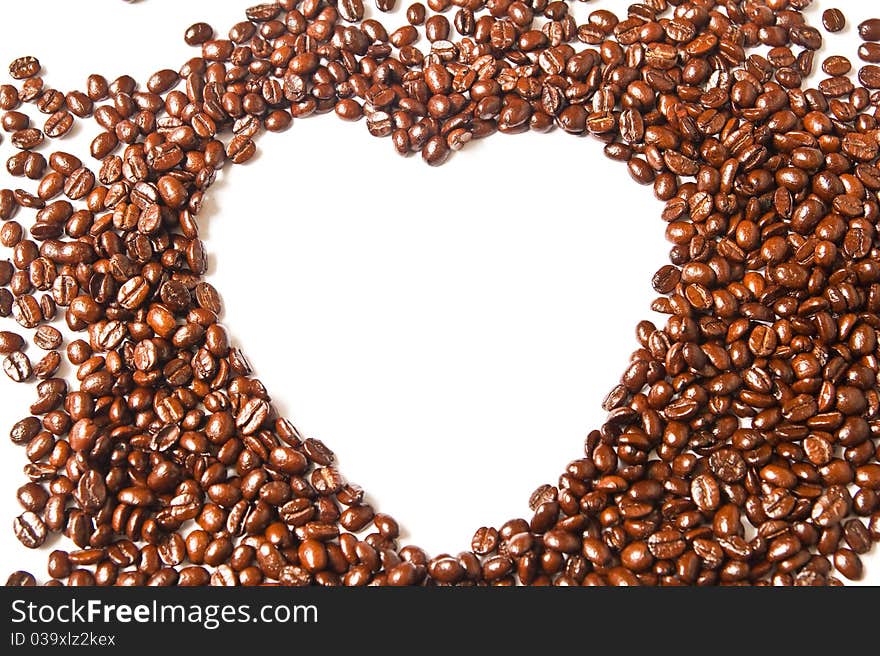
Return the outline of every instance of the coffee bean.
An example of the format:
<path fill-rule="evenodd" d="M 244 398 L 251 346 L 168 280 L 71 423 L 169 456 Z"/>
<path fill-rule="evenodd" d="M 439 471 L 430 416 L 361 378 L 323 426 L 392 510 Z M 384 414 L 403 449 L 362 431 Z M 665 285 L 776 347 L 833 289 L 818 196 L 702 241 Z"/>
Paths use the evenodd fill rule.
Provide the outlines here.
<path fill-rule="evenodd" d="M 866 65 L 859 70 L 859 80 L 867 89 L 880 89 L 880 66 L 876 65 Z"/>
<path fill-rule="evenodd" d="M 846 548 L 840 548 L 834 554 L 834 566 L 842 575 L 851 580 L 855 581 L 862 578 L 863 566 L 860 557 L 850 549 Z"/>
<path fill-rule="evenodd" d="M 691 496 L 694 502 L 701 511 L 708 512 L 717 508 L 720 502 L 720 491 L 716 482 L 713 477 L 707 474 L 703 474 L 695 478 L 691 486 Z"/>
<path fill-rule="evenodd" d="M 22 351 L 14 351 L 3 359 L 3 368 L 8 377 L 15 382 L 21 383 L 29 379 L 33 372 L 30 360 Z"/>
<path fill-rule="evenodd" d="M 444 138 L 440 136 L 434 136 L 429 139 L 422 149 L 422 157 L 426 163 L 432 166 L 437 166 L 443 164 L 448 157 L 450 152 L 449 146 Z"/>
<path fill-rule="evenodd" d="M 53 376 L 57 373 L 62 361 L 60 354 L 56 351 L 50 351 L 33 366 L 33 374 L 39 379 L 44 380 Z"/>
<path fill-rule="evenodd" d="M 672 529 L 659 531 L 654 533 L 649 537 L 647 545 L 652 555 L 656 558 L 664 560 L 671 560 L 680 556 L 685 550 L 687 545 L 679 532 Z"/>
<path fill-rule="evenodd" d="M 827 31 L 834 33 L 842 31 L 846 25 L 846 21 L 845 16 L 841 10 L 835 8 L 831 8 L 824 11 L 822 15 L 822 21 L 823 25 Z"/>
<path fill-rule="evenodd" d="M 479 555 L 485 555 L 493 552 L 496 548 L 498 544 L 498 533 L 496 529 L 489 527 L 484 527 L 477 530 L 472 539 L 471 546 L 472 551 Z"/>
<path fill-rule="evenodd" d="M 362 0 L 340 0 L 337 6 L 340 15 L 345 21 L 352 22 L 358 22 L 362 20 L 364 16 L 364 6 Z"/>
<path fill-rule="evenodd" d="M 24 346 L 24 341 L 22 337 L 15 333 L 7 331 L 0 331 L 0 354 L 4 355 L 8 355 L 21 350 Z"/>
<path fill-rule="evenodd" d="M 880 19 L 875 18 L 864 21 L 858 25 L 859 36 L 865 41 L 880 41 Z"/>
<path fill-rule="evenodd" d="M 21 80 L 34 77 L 41 71 L 41 65 L 38 59 L 32 56 L 26 56 L 15 59 L 9 66 L 9 72 L 12 77 L 17 80 Z"/>
<path fill-rule="evenodd" d="M 60 550 L 54 550 L 49 554 L 47 569 L 50 576 L 56 579 L 63 579 L 69 577 L 73 568 L 67 552 Z"/>
<path fill-rule="evenodd" d="M 43 142 L 44 138 L 43 132 L 36 128 L 28 128 L 14 132 L 11 137 L 11 141 L 14 146 L 22 150 L 30 150 L 39 146 Z"/>
<path fill-rule="evenodd" d="M 822 68 L 823 72 L 830 76 L 840 76 L 848 74 L 852 68 L 850 60 L 845 57 L 839 56 L 832 56 L 827 58 L 823 61 Z"/>
<path fill-rule="evenodd" d="M 858 52 L 859 57 L 864 61 L 871 63 L 880 63 L 880 43 L 875 43 L 865 43 L 860 46 Z"/>
<path fill-rule="evenodd" d="M 31 587 L 36 585 L 36 580 L 34 576 L 28 572 L 21 570 L 14 572 L 8 577 L 5 585 L 8 587 Z"/>
<path fill-rule="evenodd" d="M 200 45 L 213 38 L 214 32 L 213 28 L 209 24 L 202 22 L 191 25 L 185 32 L 185 42 L 191 46 Z"/>
<path fill-rule="evenodd" d="M 43 128 L 45 135 L 51 138 L 60 138 L 69 132 L 73 126 L 73 117 L 67 110 L 59 110 L 51 115 L 46 121 Z"/>
<path fill-rule="evenodd" d="M 344 120 L 351 121 L 358 120 L 362 115 L 362 110 L 360 105 L 353 99 L 344 99 L 336 103 L 335 110 L 337 115 Z"/>
<path fill-rule="evenodd" d="M 100 474 L 94 470 L 90 470 L 82 475 L 78 484 L 76 494 L 77 501 L 82 509 L 88 511 L 95 511 L 99 509 L 103 506 L 107 496 L 107 491 L 103 480 Z"/>
<path fill-rule="evenodd" d="M 153 74 L 147 81 L 147 87 L 150 92 L 156 94 L 160 94 L 165 92 L 172 88 L 179 80 L 179 76 L 177 72 L 169 69 L 163 69 Z"/>
<path fill-rule="evenodd" d="M 7 317 L 12 313 L 12 309 L 14 298 L 12 294 L 8 289 L 0 288 L 0 317 Z"/>
<path fill-rule="evenodd" d="M 709 466 L 713 473 L 722 481 L 726 483 L 733 483 L 742 479 L 747 474 L 747 466 L 745 461 L 741 455 L 736 451 L 732 449 L 723 449 L 713 453 L 709 459 Z"/>
<path fill-rule="evenodd" d="M 57 349 L 61 344 L 63 340 L 61 332 L 57 329 L 51 326 L 44 326 L 38 328 L 34 336 L 34 343 L 40 348 L 47 351 Z"/>
<path fill-rule="evenodd" d="M 28 128 L 30 124 L 30 118 L 24 113 L 16 111 L 8 111 L 3 114 L 2 119 L 2 127 L 5 132 L 16 132 Z"/>
<path fill-rule="evenodd" d="M 40 547 L 45 541 L 48 534 L 46 526 L 40 517 L 31 511 L 27 511 L 15 518 L 13 526 L 14 533 L 20 542 L 26 547 L 32 549 Z"/>

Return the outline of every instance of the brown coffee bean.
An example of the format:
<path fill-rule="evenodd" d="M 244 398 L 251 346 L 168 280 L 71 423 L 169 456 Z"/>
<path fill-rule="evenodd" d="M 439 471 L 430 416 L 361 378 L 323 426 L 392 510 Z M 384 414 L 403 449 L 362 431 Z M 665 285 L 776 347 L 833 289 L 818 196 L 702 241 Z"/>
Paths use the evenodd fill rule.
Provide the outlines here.
<path fill-rule="evenodd" d="M 612 555 L 606 544 L 597 538 L 584 538 L 582 545 L 583 555 L 592 563 L 598 567 L 604 567 L 610 564 L 612 560 Z"/>
<path fill-rule="evenodd" d="M 36 128 L 28 128 L 14 132 L 11 137 L 11 143 L 17 148 L 21 150 L 30 150 L 36 148 L 41 145 L 44 139 L 43 132 Z"/>
<path fill-rule="evenodd" d="M 863 522 L 857 518 L 847 521 L 843 528 L 843 537 L 849 547 L 857 554 L 864 554 L 870 551 L 872 544 L 872 540 L 869 531 Z"/>
<path fill-rule="evenodd" d="M 813 506 L 812 513 L 812 518 L 817 525 L 823 527 L 835 526 L 840 523 L 849 512 L 851 500 L 848 492 L 845 488 L 835 485 L 827 489 L 816 501 Z"/>
<path fill-rule="evenodd" d="M 50 351 L 33 366 L 33 374 L 39 379 L 44 380 L 52 377 L 57 373 L 62 361 L 60 354 L 56 351 Z"/>
<path fill-rule="evenodd" d="M 871 63 L 880 63 L 880 43 L 868 42 L 870 43 L 865 43 L 860 46 L 858 52 L 859 57 L 864 61 Z"/>
<path fill-rule="evenodd" d="M 13 351 L 3 359 L 3 368 L 8 377 L 15 382 L 21 383 L 29 379 L 33 372 L 30 360 L 22 351 Z"/>
<path fill-rule="evenodd" d="M 20 487 L 17 492 L 17 497 L 20 503 L 26 510 L 38 513 L 44 509 L 49 498 L 48 492 L 41 485 L 31 482 Z"/>
<path fill-rule="evenodd" d="M 834 33 L 842 31 L 846 25 L 846 21 L 845 16 L 841 10 L 835 8 L 831 8 L 824 11 L 822 15 L 822 21 L 823 25 L 827 31 Z"/>
<path fill-rule="evenodd" d="M 649 537 L 647 542 L 648 548 L 653 556 L 658 559 L 667 560 L 675 559 L 685 551 L 687 545 L 679 532 L 671 529 L 657 532 L 653 534 Z"/>
<path fill-rule="evenodd" d="M 446 139 L 438 135 L 430 138 L 422 149 L 422 158 L 429 166 L 438 166 L 444 163 L 448 157 L 450 152 Z"/>
<path fill-rule="evenodd" d="M 850 549 L 846 548 L 840 548 L 834 554 L 834 566 L 840 573 L 848 579 L 855 581 L 862 578 L 863 570 L 863 566 L 861 560 L 857 554 Z"/>
<path fill-rule="evenodd" d="M 859 36 L 865 41 L 880 41 L 880 19 L 875 18 L 864 21 L 858 25 Z"/>
<path fill-rule="evenodd" d="M 30 124 L 30 118 L 24 113 L 16 111 L 9 111 L 4 113 L 0 122 L 4 131 L 9 132 L 16 132 L 28 128 Z"/>
<path fill-rule="evenodd" d="M 845 75 L 851 71 L 852 67 L 851 62 L 846 57 L 838 56 L 832 56 L 827 58 L 823 61 L 822 68 L 823 72 L 832 77 Z"/>
<path fill-rule="evenodd" d="M 720 502 L 720 492 L 717 483 L 713 477 L 707 474 L 703 474 L 695 478 L 691 486 L 691 496 L 694 502 L 701 511 L 705 512 L 709 512 L 717 508 Z"/>
<path fill-rule="evenodd" d="M 15 59 L 9 66 L 9 70 L 10 76 L 17 80 L 31 78 L 40 73 L 41 65 L 38 59 L 32 56 L 26 56 Z"/>
<path fill-rule="evenodd" d="M 34 549 L 40 547 L 45 541 L 48 534 L 46 525 L 38 515 L 31 511 L 27 511 L 15 518 L 13 528 L 15 535 L 22 544 L 27 548 Z"/>
<path fill-rule="evenodd" d="M 43 130 L 46 136 L 53 138 L 59 138 L 64 136 L 72 129 L 74 121 L 73 117 L 67 110 L 59 110 L 52 114 L 45 122 Z"/>
<path fill-rule="evenodd" d="M 861 68 L 859 72 L 859 80 L 867 89 L 880 89 L 880 66 L 870 64 Z"/>
<path fill-rule="evenodd" d="M 0 331 L 0 354 L 4 355 L 8 355 L 21 350 L 24 346 L 24 341 L 22 337 L 16 333 L 5 331 Z"/>
<path fill-rule="evenodd" d="M 75 116 L 81 118 L 86 118 L 91 116 L 93 108 L 93 102 L 88 95 L 80 91 L 71 91 L 65 98 L 65 102 L 68 110 Z"/>
<path fill-rule="evenodd" d="M 54 327 L 45 325 L 38 328 L 34 336 L 34 343 L 40 348 L 47 351 L 57 349 L 62 343 L 63 339 L 60 331 Z"/>
<path fill-rule="evenodd" d="M 359 103 L 352 99 L 343 99 L 336 103 L 335 108 L 336 114 L 344 120 L 351 121 L 358 120 L 362 115 L 362 109 Z"/>
<path fill-rule="evenodd" d="M 28 572 L 21 570 L 12 573 L 8 578 L 6 582 L 6 587 L 32 587 L 36 585 L 36 580 L 34 576 Z"/>
<path fill-rule="evenodd" d="M 177 72 L 169 69 L 163 69 L 153 74 L 147 81 L 147 88 L 151 93 L 158 94 L 162 94 L 175 86 L 180 79 Z"/>
<path fill-rule="evenodd" d="M 364 6 L 362 0 L 341 0 L 337 6 L 340 17 L 349 22 L 358 22 L 362 20 L 364 16 Z"/>
<path fill-rule="evenodd" d="M 77 501 L 82 509 L 88 511 L 96 511 L 102 507 L 107 497 L 107 492 L 106 487 L 102 478 L 98 472 L 94 470 L 90 470 L 82 475 L 78 484 L 76 494 Z"/>
<path fill-rule="evenodd" d="M 203 22 L 199 22 L 190 26 L 185 32 L 184 38 L 186 43 L 191 46 L 200 45 L 213 38 L 214 32 L 213 28 L 208 24 Z"/>

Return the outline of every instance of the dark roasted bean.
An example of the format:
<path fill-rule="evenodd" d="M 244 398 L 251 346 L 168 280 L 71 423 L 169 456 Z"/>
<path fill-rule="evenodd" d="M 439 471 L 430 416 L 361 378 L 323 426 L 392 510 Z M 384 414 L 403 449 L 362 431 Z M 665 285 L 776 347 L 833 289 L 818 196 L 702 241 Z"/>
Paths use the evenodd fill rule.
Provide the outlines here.
<path fill-rule="evenodd" d="M 26 512 L 15 518 L 13 528 L 15 535 L 18 539 L 25 547 L 33 549 L 37 548 L 45 542 L 48 534 L 46 525 L 39 516 L 30 511 Z"/>
<path fill-rule="evenodd" d="M 22 351 L 13 351 L 3 359 L 3 370 L 12 381 L 21 383 L 29 379 L 33 372 L 30 360 Z"/>
<path fill-rule="evenodd" d="M 846 24 L 846 20 L 842 11 L 836 8 L 832 8 L 824 11 L 822 15 L 822 23 L 826 30 L 833 33 L 839 32 L 845 28 Z"/>
<path fill-rule="evenodd" d="M 5 331 L 0 331 L 0 354 L 7 355 L 11 354 L 22 349 L 24 345 L 24 341 L 22 337 L 16 333 Z"/>
<path fill-rule="evenodd" d="M 865 43 L 860 46 L 858 52 L 859 57 L 864 61 L 871 63 L 880 63 L 880 43 L 868 42 L 870 43 Z"/>
<path fill-rule="evenodd" d="M 870 89 L 880 89 L 880 66 L 871 64 L 862 67 L 859 71 L 859 81 L 866 87 Z"/>
<path fill-rule="evenodd" d="M 866 41 L 880 41 L 880 19 L 874 18 L 865 21 L 859 24 L 858 29 L 860 37 Z"/>
<path fill-rule="evenodd" d="M 40 72 L 41 68 L 39 60 L 32 56 L 26 56 L 15 59 L 9 66 L 9 73 L 15 80 L 20 80 L 34 77 Z"/>

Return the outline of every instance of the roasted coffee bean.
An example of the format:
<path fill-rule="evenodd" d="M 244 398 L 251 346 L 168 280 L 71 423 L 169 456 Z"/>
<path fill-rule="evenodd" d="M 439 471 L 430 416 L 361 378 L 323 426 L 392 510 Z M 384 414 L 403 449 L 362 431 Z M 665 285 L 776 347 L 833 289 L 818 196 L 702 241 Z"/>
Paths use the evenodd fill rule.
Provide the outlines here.
<path fill-rule="evenodd" d="M 56 349 L 61 345 L 63 340 L 61 332 L 57 329 L 51 326 L 44 325 L 39 327 L 34 335 L 34 343 L 40 348 L 47 351 Z"/>
<path fill-rule="evenodd" d="M 434 136 L 429 139 L 422 149 L 422 157 L 425 162 L 431 166 L 438 166 L 444 163 L 450 152 L 446 139 L 440 136 Z"/>
<path fill-rule="evenodd" d="M 362 115 L 362 109 L 359 103 L 352 99 L 344 99 L 336 103 L 335 109 L 336 113 L 341 119 L 351 121 L 358 120 Z"/>
<path fill-rule="evenodd" d="M 720 492 L 717 483 L 711 475 L 703 474 L 695 478 L 691 486 L 691 496 L 694 502 L 701 511 L 708 512 L 716 509 L 720 502 Z"/>
<path fill-rule="evenodd" d="M 0 354 L 4 355 L 8 355 L 21 350 L 24 346 L 24 341 L 22 337 L 16 333 L 5 331 L 0 331 Z"/>
<path fill-rule="evenodd" d="M 17 497 L 20 503 L 26 510 L 38 513 L 44 509 L 49 498 L 48 492 L 40 485 L 31 481 L 19 488 L 17 492 Z"/>
<path fill-rule="evenodd" d="M 73 126 L 74 118 L 67 110 L 59 110 L 51 115 L 46 121 L 43 128 L 45 135 L 51 138 L 60 138 L 67 134 Z"/>
<path fill-rule="evenodd" d="M 337 7 L 340 17 L 349 22 L 358 22 L 362 20 L 364 16 L 364 6 L 362 0 L 340 0 Z"/>
<path fill-rule="evenodd" d="M 214 35 L 214 30 L 208 23 L 200 22 L 192 25 L 186 29 L 184 38 L 186 43 L 191 46 L 200 45 L 212 39 Z"/>
<path fill-rule="evenodd" d="M 867 89 L 880 89 L 880 66 L 876 65 L 866 65 L 859 70 L 859 80 Z"/>
<path fill-rule="evenodd" d="M 842 11 L 836 8 L 832 8 L 824 11 L 822 15 L 822 21 L 823 25 L 827 31 L 834 33 L 842 31 L 846 25 L 846 21 L 845 16 Z"/>
<path fill-rule="evenodd" d="M 36 148 L 41 145 L 44 139 L 43 132 L 36 128 L 28 128 L 17 131 L 11 135 L 11 143 L 17 148 L 23 150 L 30 150 Z"/>
<path fill-rule="evenodd" d="M 31 78 L 37 75 L 41 69 L 41 65 L 38 59 L 32 56 L 26 56 L 15 59 L 9 66 L 9 70 L 10 76 L 17 80 Z"/>
<path fill-rule="evenodd" d="M 56 351 L 50 351 L 33 366 L 33 374 L 39 379 L 44 380 L 53 376 L 57 373 L 62 361 L 60 354 Z"/>
<path fill-rule="evenodd" d="M 858 555 L 848 548 L 840 548 L 834 554 L 834 566 L 845 578 L 852 580 L 858 580 L 862 578 L 863 568 L 861 560 Z"/>
<path fill-rule="evenodd" d="M 860 46 L 858 52 L 859 57 L 864 61 L 871 63 L 880 63 L 880 43 L 875 43 L 871 42 L 869 43 L 865 43 Z"/>
<path fill-rule="evenodd" d="M 15 518 L 13 528 L 15 535 L 22 544 L 27 548 L 34 549 L 40 547 L 46 540 L 48 533 L 46 525 L 38 515 L 31 511 L 27 511 Z"/>
<path fill-rule="evenodd" d="M 24 113 L 16 111 L 9 111 L 4 113 L 0 122 L 4 131 L 9 132 L 14 132 L 26 129 L 30 124 L 30 118 Z"/>
<path fill-rule="evenodd" d="M 823 72 L 832 77 L 845 75 L 851 71 L 852 67 L 851 62 L 846 57 L 838 56 L 832 56 L 824 59 L 822 66 Z"/>
<path fill-rule="evenodd" d="M 30 360 L 22 351 L 13 351 L 3 359 L 3 369 L 9 378 L 15 382 L 21 383 L 29 379 L 33 372 Z"/>
<path fill-rule="evenodd" d="M 179 80 L 178 72 L 167 69 L 163 69 L 153 74 L 147 81 L 147 89 L 154 94 L 160 94 L 165 92 L 172 88 Z"/>
<path fill-rule="evenodd" d="M 474 535 L 472 539 L 471 546 L 473 552 L 479 555 L 485 555 L 494 551 L 498 543 L 498 533 L 496 529 L 484 527 L 479 529 Z"/>
<path fill-rule="evenodd" d="M 858 31 L 861 38 L 865 41 L 880 41 L 880 19 L 875 18 L 861 22 L 858 27 Z"/>
<path fill-rule="evenodd" d="M 14 572 L 8 577 L 5 585 L 8 587 L 31 587 L 36 585 L 36 580 L 34 576 L 28 572 L 21 570 Z"/>

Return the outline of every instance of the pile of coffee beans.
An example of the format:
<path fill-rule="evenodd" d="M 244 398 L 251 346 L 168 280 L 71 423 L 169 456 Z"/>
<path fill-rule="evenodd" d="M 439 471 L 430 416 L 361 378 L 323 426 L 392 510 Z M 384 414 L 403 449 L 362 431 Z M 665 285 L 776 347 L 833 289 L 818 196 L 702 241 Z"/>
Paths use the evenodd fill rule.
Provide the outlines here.
<path fill-rule="evenodd" d="M 880 18 L 859 24 L 861 68 L 842 55 L 816 60 L 824 37 L 801 13 L 812 0 L 644 0 L 621 17 L 598 8 L 580 25 L 561 0 L 431 0 L 408 7 L 407 24 L 390 32 L 367 13 L 362 0 L 283 0 L 255 6 L 223 36 L 205 22 L 187 28 L 184 39 L 200 52 L 178 69 L 161 69 L 148 79 L 89 77 L 84 91 L 63 92 L 46 85 L 35 57 L 18 58 L 8 69 L 18 85 L 0 85 L 1 126 L 18 152 L 6 164 L 24 187 L 0 191 L 0 243 L 13 250 L 11 261 L 0 261 L 0 316 L 12 316 L 20 328 L 0 333 L 3 370 L 16 383 L 36 379 L 37 399 L 9 434 L 27 455 L 14 530 L 24 547 L 39 548 L 51 533 L 64 533 L 76 547 L 48 555 L 51 585 L 515 585 L 835 584 L 862 576 L 861 556 L 880 538 L 880 411 L 878 335 L 880 328 L 880 167 Z M 418 153 L 431 166 L 491 133 L 553 130 L 592 136 L 662 201 L 671 261 L 654 275 L 655 310 L 669 316 L 664 327 L 645 321 L 635 329 L 640 346 L 605 402 L 606 422 L 586 437 L 583 456 L 569 463 L 555 485 L 541 485 L 530 498 L 531 516 L 475 532 L 470 552 L 430 556 L 415 546 L 400 547 L 398 522 L 365 503 L 362 489 L 341 477 L 329 448 L 276 415 L 267 392 L 219 322 L 221 298 L 205 277 L 206 253 L 196 218 L 220 169 L 252 159 L 261 133 L 282 131 L 298 118 L 331 111 L 391 141 L 399 155 Z M 88 154 L 39 152 L 89 116 L 101 126 Z M 821 19 L 828 32 L 845 28 L 845 14 L 830 8 Z M 20 104 L 32 104 L 46 119 L 34 126 Z M 803 82 L 819 66 L 826 75 L 814 89 Z M 70 382 L 57 374 L 65 358 L 76 370 Z M 35 576 L 19 571 L 9 584 L 35 584 Z M 391 10 L 395 0 L 376 0 L 379 11 Z M 69 334 L 48 324 L 62 316 Z"/>

